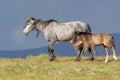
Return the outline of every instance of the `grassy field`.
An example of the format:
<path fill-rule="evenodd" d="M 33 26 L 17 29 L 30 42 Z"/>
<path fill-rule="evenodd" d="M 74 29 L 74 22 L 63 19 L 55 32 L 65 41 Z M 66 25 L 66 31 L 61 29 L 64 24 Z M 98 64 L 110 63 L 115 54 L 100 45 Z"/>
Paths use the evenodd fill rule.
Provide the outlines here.
<path fill-rule="evenodd" d="M 30 56 L 26 58 L 28 59 L 24 59 L 18 58 L 14 59 L 0 58 L 0 80 L 120 80 L 120 60 L 114 61 L 111 56 L 108 63 L 104 63 L 104 55 L 103 57 L 99 57 L 100 61 L 92 61 L 92 62 L 87 60 L 88 57 L 82 57 L 82 60 L 80 62 L 76 62 L 74 61 L 75 57 L 62 57 L 58 56 L 56 60 L 51 62 L 47 60 L 49 60 L 49 56 L 45 54 L 42 54 L 38 56 Z"/>

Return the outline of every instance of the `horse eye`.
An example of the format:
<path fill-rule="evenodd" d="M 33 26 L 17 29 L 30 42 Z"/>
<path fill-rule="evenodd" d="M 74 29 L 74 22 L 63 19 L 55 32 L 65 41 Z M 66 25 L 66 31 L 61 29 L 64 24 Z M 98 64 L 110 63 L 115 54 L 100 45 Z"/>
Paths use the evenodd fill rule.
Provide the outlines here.
<path fill-rule="evenodd" d="M 26 24 L 29 25 L 30 25 L 30 23 Z"/>

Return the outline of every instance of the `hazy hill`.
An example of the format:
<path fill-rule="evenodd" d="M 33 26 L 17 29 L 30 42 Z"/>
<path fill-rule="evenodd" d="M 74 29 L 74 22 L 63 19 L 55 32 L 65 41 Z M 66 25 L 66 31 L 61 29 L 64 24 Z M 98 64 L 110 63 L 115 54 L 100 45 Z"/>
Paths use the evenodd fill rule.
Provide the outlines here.
<path fill-rule="evenodd" d="M 36 56 L 37 55 L 42 54 L 40 53 L 44 53 L 48 54 L 48 46 L 44 46 L 44 47 L 32 49 L 21 50 L 13 51 L 0 51 L 0 57 L 13 58 L 19 57 L 24 58 L 25 58 L 30 55 Z M 71 44 L 67 42 L 65 43 L 59 43 L 55 44 L 55 53 L 56 55 L 65 56 L 71 56 L 75 55 L 74 50 L 71 45 Z"/>
<path fill-rule="evenodd" d="M 24 58 L 25 58 L 30 55 L 36 56 L 37 55 L 42 54 L 40 53 L 44 53 L 48 54 L 48 46 L 44 46 L 44 47 L 33 49 L 22 50 L 14 51 L 0 51 L 0 57 L 13 58 L 19 57 Z M 70 43 L 68 42 L 63 42 L 61 43 L 62 42 L 55 44 L 55 48 L 54 46 L 55 50 L 55 54 L 57 55 L 64 56 L 73 56 L 77 55 L 74 50 Z M 119 50 L 120 46 L 120 33 L 113 33 L 112 35 L 114 36 L 115 40 L 116 47 L 117 55 L 120 55 L 119 51 L 120 52 Z M 105 51 L 103 47 L 101 46 L 97 47 L 98 56 L 99 55 L 105 55 Z M 88 54 L 89 53 L 85 54 L 88 55 Z"/>

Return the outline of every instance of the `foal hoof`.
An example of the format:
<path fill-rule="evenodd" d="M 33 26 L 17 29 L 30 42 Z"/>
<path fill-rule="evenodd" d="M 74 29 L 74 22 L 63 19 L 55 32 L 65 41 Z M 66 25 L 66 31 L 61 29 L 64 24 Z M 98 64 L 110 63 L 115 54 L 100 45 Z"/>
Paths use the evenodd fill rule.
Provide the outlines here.
<path fill-rule="evenodd" d="M 85 60 L 89 61 L 93 61 L 95 59 L 92 57 Z"/>
<path fill-rule="evenodd" d="M 112 57 L 116 60 L 118 60 L 118 58 L 116 56 Z"/>
<path fill-rule="evenodd" d="M 107 61 L 109 60 L 105 60 L 105 63 L 109 62 Z"/>
<path fill-rule="evenodd" d="M 81 59 L 79 58 L 77 58 L 74 60 L 79 62 Z"/>
<path fill-rule="evenodd" d="M 93 57 L 88 59 L 91 61 L 95 60 L 94 59 Z"/>

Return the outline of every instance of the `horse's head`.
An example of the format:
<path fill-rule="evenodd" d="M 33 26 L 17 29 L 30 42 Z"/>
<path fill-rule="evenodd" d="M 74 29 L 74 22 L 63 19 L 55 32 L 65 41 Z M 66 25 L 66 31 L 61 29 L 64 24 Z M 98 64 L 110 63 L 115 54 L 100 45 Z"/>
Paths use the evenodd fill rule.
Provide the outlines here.
<path fill-rule="evenodd" d="M 28 17 L 28 19 L 25 25 L 23 32 L 23 33 L 26 37 L 35 27 L 35 18 L 31 17 Z"/>

